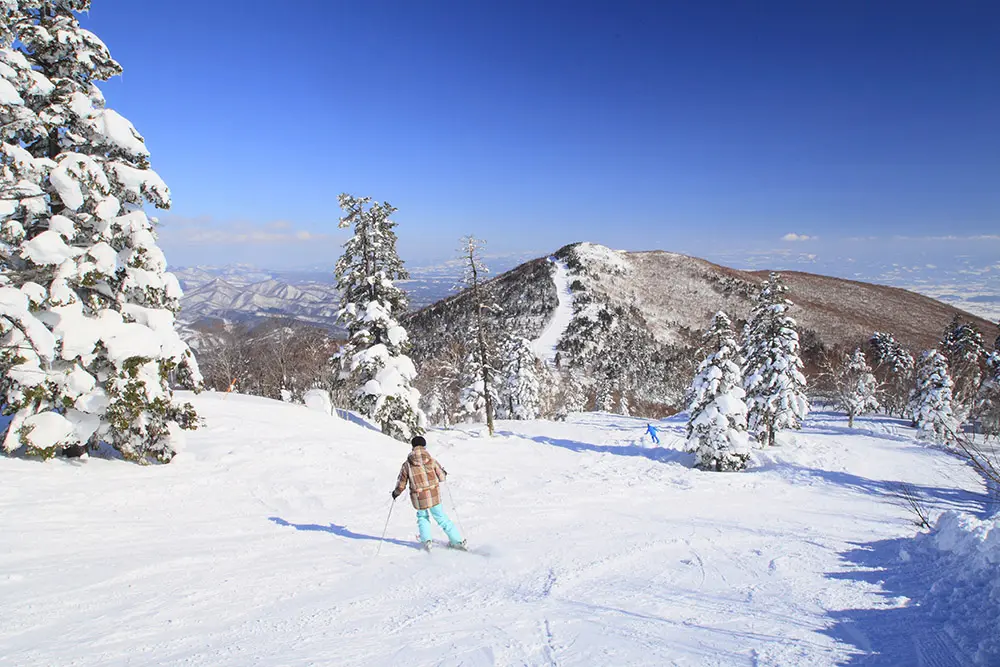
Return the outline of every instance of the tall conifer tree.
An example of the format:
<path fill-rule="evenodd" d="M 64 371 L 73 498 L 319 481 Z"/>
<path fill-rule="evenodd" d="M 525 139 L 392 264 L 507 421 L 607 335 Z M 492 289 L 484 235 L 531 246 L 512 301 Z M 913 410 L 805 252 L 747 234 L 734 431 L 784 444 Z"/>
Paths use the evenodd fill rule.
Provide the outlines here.
<path fill-rule="evenodd" d="M 379 425 L 383 433 L 406 442 L 424 431 L 425 418 L 419 407 L 420 394 L 413 386 L 417 371 L 407 354 L 410 345 L 408 334 L 395 318 L 406 310 L 407 296 L 394 282 L 409 277 L 396 251 L 395 223 L 389 217 L 397 210 L 388 203 L 372 202 L 371 198 L 341 194 L 339 200 L 344 213 L 339 227 L 353 227 L 353 237 L 344 244 L 344 252 L 336 266 L 337 285 L 341 292 L 340 318 L 348 330 L 349 341 L 338 357 L 342 380 L 349 382 L 353 389 L 353 407 Z"/>
<path fill-rule="evenodd" d="M 2 4 L 3 41 L 0 45 L 0 241 L 0 280 L 7 289 L 20 292 L 50 333 L 46 342 L 36 329 L 7 317 L 1 327 L 5 375 L 1 386 L 4 410 L 13 415 L 2 448 L 51 455 L 61 448 L 110 444 L 128 459 L 144 463 L 170 461 L 182 441 L 181 430 L 196 427 L 196 416 L 190 404 L 177 403 L 171 389 L 172 379 L 194 389 L 201 381 L 193 355 L 173 327 L 182 291 L 157 244 L 154 222 L 143 210 L 146 203 L 164 209 L 170 206 L 169 190 L 150 165 L 146 143 L 129 121 L 107 106 L 97 84 L 123 71 L 97 36 L 79 26 L 76 14 L 89 10 L 90 0 L 19 0 Z"/>
<path fill-rule="evenodd" d="M 511 338 L 506 350 L 504 368 L 504 380 L 501 390 L 501 402 L 504 406 L 504 414 L 506 418 L 521 420 L 537 419 L 541 408 L 541 387 L 539 379 L 539 362 L 535 354 L 530 341 L 522 337 L 515 336 Z"/>
<path fill-rule="evenodd" d="M 739 351 L 729 318 L 722 311 L 715 315 L 713 322 L 704 339 L 708 353 L 701 365 L 688 393 L 691 400 L 687 430 L 687 449 L 697 454 L 697 467 L 715 471 L 737 471 L 745 468 L 750 457 L 750 446 L 747 431 L 747 412 L 742 385 Z"/>
<path fill-rule="evenodd" d="M 981 386 L 977 401 L 975 413 L 981 424 L 983 432 L 989 436 L 1000 436 L 1000 351 L 993 351 L 988 358 L 986 365 L 986 377 Z"/>
<path fill-rule="evenodd" d="M 787 290 L 778 273 L 771 273 L 758 294 L 755 307 L 746 328 L 743 345 L 744 367 L 744 385 L 749 413 L 749 429 L 761 444 L 766 446 L 775 445 L 775 434 L 785 429 L 798 429 L 810 409 L 806 393 L 806 380 L 802 372 L 799 343 L 795 320 L 787 314 L 792 303 L 785 298 Z"/>
<path fill-rule="evenodd" d="M 953 396 L 955 416 L 960 423 L 965 421 L 973 409 L 982 379 L 982 364 L 985 359 L 985 349 L 981 332 L 974 323 L 965 322 L 957 314 L 946 330 L 941 343 L 941 348 L 948 362 L 948 367 L 953 383 Z"/>
<path fill-rule="evenodd" d="M 913 356 L 901 346 L 891 334 L 875 331 L 869 342 L 871 348 L 874 367 L 873 373 L 881 388 L 882 405 L 886 413 L 901 417 L 905 416 L 909 393 L 913 385 L 914 363 Z"/>
<path fill-rule="evenodd" d="M 914 420 L 922 438 L 939 442 L 948 442 L 953 439 L 958 428 L 953 409 L 953 385 L 945 356 L 936 350 L 930 350 L 923 353 L 917 368 L 916 377 L 917 384 L 915 389 L 913 403 L 915 411 Z"/>

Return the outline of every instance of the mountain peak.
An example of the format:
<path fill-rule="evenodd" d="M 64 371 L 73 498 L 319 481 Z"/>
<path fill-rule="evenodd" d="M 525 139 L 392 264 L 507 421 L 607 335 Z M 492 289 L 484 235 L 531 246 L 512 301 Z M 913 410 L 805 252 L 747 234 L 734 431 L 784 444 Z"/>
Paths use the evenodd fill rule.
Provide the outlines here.
<path fill-rule="evenodd" d="M 743 271 L 682 254 L 660 250 L 634 252 L 615 250 L 599 244 L 583 242 L 563 246 L 548 259 L 534 259 L 492 279 L 488 284 L 502 311 L 496 318 L 496 327 L 536 342 L 536 350 L 551 347 L 537 342 L 552 331 L 551 321 L 559 317 L 561 280 L 555 260 L 566 263 L 565 283 L 572 294 L 572 311 L 555 344 L 560 366 L 579 366 L 589 378 L 606 378 L 633 388 L 647 400 L 665 405 L 677 405 L 693 370 L 702 334 L 717 311 L 726 311 L 737 325 L 748 317 L 759 285 L 769 271 Z M 906 290 L 790 270 L 783 273 L 798 324 L 807 366 L 816 367 L 825 351 L 865 345 L 874 331 L 892 332 L 903 345 L 916 352 L 936 345 L 947 325 L 956 314 L 978 325 L 990 341 L 998 332 L 994 324 L 930 298 Z M 461 293 L 408 316 L 404 322 L 414 343 L 413 359 L 420 365 L 432 364 L 450 342 L 459 341 L 472 316 L 471 301 Z"/>

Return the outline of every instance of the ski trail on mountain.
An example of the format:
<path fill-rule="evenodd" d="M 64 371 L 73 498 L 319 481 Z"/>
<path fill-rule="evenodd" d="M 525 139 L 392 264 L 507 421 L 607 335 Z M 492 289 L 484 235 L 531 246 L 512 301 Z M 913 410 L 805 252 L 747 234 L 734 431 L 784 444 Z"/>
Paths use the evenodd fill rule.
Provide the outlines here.
<path fill-rule="evenodd" d="M 537 357 L 547 364 L 554 366 L 558 343 L 568 327 L 573 317 L 573 297 L 570 287 L 569 270 L 567 264 L 550 256 L 549 260 L 555 267 L 553 278 L 558 299 L 558 304 L 551 319 L 542 333 L 532 344 L 533 351 Z"/>

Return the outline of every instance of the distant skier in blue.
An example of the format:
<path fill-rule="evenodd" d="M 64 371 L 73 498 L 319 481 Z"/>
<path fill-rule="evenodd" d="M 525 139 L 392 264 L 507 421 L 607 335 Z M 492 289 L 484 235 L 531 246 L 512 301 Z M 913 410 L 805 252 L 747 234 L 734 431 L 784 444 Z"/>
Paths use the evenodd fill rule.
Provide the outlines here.
<path fill-rule="evenodd" d="M 647 434 L 649 434 L 654 444 L 660 444 L 656 427 L 652 426 L 651 424 L 647 424 Z"/>

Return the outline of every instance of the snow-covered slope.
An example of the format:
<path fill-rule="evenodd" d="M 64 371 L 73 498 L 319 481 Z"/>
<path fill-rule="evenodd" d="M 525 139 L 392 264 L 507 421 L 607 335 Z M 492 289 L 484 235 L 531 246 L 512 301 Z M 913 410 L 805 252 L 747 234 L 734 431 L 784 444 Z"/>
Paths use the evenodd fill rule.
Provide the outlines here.
<path fill-rule="evenodd" d="M 554 364 L 557 353 L 557 347 L 573 317 L 573 301 L 568 268 L 565 262 L 550 258 L 554 268 L 552 279 L 555 285 L 558 303 L 547 325 L 538 338 L 533 341 L 533 349 L 537 357 L 548 364 Z"/>
<path fill-rule="evenodd" d="M 966 664 L 969 657 L 932 616 L 881 585 L 879 571 L 899 555 L 868 547 L 914 534 L 911 517 L 895 492 L 903 480 L 934 510 L 974 508 L 982 487 L 971 470 L 952 457 L 909 440 L 909 431 L 893 420 L 864 418 L 852 432 L 839 415 L 818 413 L 792 441 L 760 458 L 752 472 L 725 474 L 691 470 L 690 455 L 678 451 L 682 421 L 662 422 L 662 448 L 650 448 L 643 420 L 600 414 L 575 415 L 567 423 L 500 422 L 494 440 L 475 427 L 429 433 L 430 450 L 451 473 L 444 499 L 474 547 L 470 554 L 441 550 L 426 554 L 416 549 L 413 511 L 402 498 L 396 503 L 380 555 L 374 556 L 390 504 L 389 492 L 408 447 L 374 432 L 297 406 L 248 397 L 205 394 L 192 399 L 207 422 L 172 465 L 146 468 L 107 460 L 37 462 L 0 458 L 0 665 L 141 665 L 793 665 L 874 664 Z"/>

